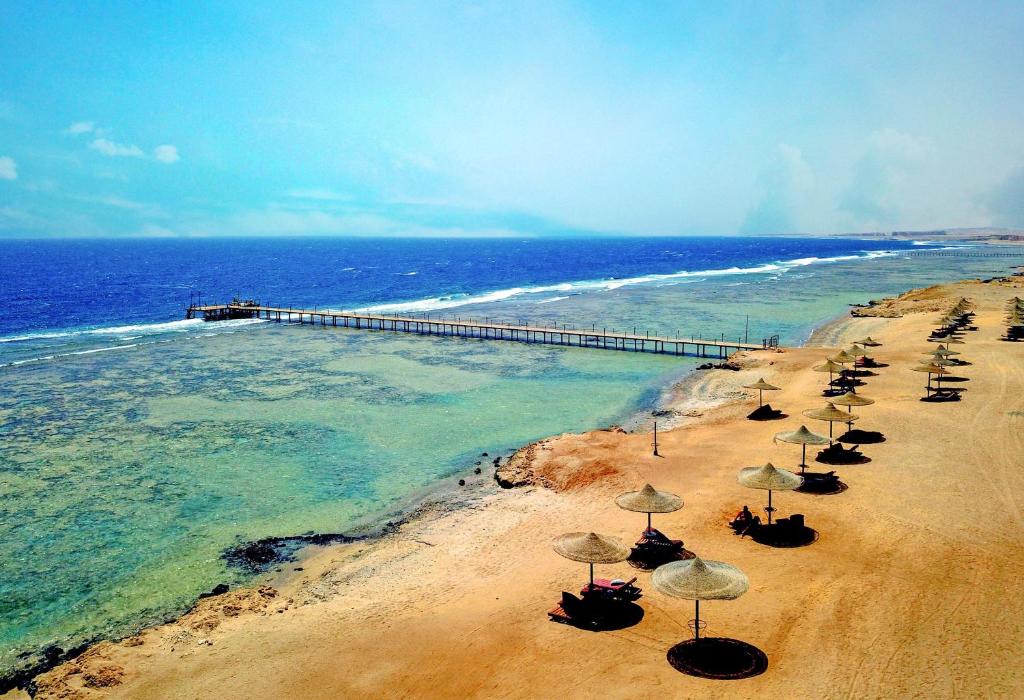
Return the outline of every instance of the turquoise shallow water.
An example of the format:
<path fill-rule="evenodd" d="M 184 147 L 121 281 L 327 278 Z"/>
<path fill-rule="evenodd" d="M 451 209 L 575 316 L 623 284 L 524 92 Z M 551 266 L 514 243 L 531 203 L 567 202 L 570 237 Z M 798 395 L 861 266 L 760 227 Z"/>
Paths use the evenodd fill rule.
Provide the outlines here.
<path fill-rule="evenodd" d="M 220 555 L 231 545 L 267 536 L 345 531 L 408 505 L 413 495 L 472 467 L 481 452 L 500 453 L 546 435 L 605 426 L 651 405 L 663 387 L 697 363 L 695 359 L 274 324 L 220 327 L 210 324 L 195 331 L 124 340 L 122 348 L 5 368 L 0 374 L 0 458 L 5 472 L 0 488 L 0 668 L 10 668 L 18 654 L 54 643 L 65 646 L 99 635 L 119 635 L 183 609 L 201 592 L 223 581 L 242 583 L 246 574 L 227 568 Z M 675 280 L 527 301 L 522 299 L 460 308 L 458 314 L 646 329 L 669 334 L 741 336 L 748 322 L 752 340 L 778 332 L 787 344 L 801 342 L 815 323 L 842 312 L 847 304 L 936 281 L 1000 274 L 1017 260 L 884 257 L 871 260 L 814 265 L 781 272 Z"/>
<path fill-rule="evenodd" d="M 7 475 L 0 487 L 0 552 L 6 574 L 0 582 L 0 644 L 6 654 L 103 630 L 126 629 L 139 621 L 156 620 L 222 581 L 242 580 L 219 559 L 223 550 L 236 543 L 274 535 L 343 531 L 407 504 L 410 495 L 473 465 L 482 452 L 499 453 L 551 433 L 606 424 L 633 410 L 643 393 L 681 365 L 670 357 L 638 356 L 614 363 L 594 353 L 568 352 L 558 348 L 377 334 L 266 324 L 208 337 L 188 337 L 58 362 L 34 364 L 0 375 L 0 413 L 6 422 L 2 453 Z"/>

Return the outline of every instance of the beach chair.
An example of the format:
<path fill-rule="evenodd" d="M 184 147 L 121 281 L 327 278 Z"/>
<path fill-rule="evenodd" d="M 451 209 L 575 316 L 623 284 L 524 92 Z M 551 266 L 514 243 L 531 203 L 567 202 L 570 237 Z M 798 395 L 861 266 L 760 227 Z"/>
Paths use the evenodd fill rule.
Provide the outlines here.
<path fill-rule="evenodd" d="M 865 457 L 859 450 L 859 444 L 845 449 L 841 443 L 837 442 L 818 452 L 817 461 L 828 464 L 843 464 L 858 463 L 864 461 Z"/>
<path fill-rule="evenodd" d="M 597 629 L 601 623 L 601 616 L 599 610 L 594 606 L 568 592 L 563 591 L 561 599 L 557 605 L 548 612 L 549 618 L 553 621 L 576 626 Z"/>
<path fill-rule="evenodd" d="M 815 472 L 805 472 L 801 475 L 804 479 L 804 483 L 800 490 L 812 492 L 830 492 L 839 488 L 840 484 L 839 478 L 834 470 L 825 473 Z"/>
<path fill-rule="evenodd" d="M 638 578 L 634 577 L 629 580 L 614 580 L 598 578 L 594 580 L 593 584 L 587 584 L 581 590 L 581 595 L 584 600 L 596 599 L 620 602 L 631 602 L 637 600 L 642 594 L 642 590 L 634 585 Z"/>
<path fill-rule="evenodd" d="M 665 550 L 677 551 L 683 548 L 683 540 L 674 540 L 669 538 L 658 530 L 654 528 L 650 528 L 644 530 L 640 538 L 636 543 L 636 548 L 655 548 Z"/>

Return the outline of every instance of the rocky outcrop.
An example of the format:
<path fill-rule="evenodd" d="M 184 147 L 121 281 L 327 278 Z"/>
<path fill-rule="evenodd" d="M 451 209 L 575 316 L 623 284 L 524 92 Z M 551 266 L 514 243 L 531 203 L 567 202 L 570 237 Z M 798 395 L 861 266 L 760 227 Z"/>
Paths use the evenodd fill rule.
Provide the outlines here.
<path fill-rule="evenodd" d="M 498 465 L 495 470 L 495 479 L 500 487 L 507 489 L 529 485 L 535 482 L 535 476 L 532 469 L 540 442 L 536 442 L 526 445 L 518 450 L 502 464 Z"/>

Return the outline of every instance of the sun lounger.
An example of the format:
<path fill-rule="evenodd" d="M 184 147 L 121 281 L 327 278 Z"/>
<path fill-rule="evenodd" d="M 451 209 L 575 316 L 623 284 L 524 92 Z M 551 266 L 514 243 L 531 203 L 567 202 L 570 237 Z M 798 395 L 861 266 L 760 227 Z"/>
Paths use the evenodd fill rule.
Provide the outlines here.
<path fill-rule="evenodd" d="M 653 528 L 649 529 L 645 529 L 640 538 L 636 543 L 636 547 L 640 548 L 645 547 L 667 548 L 677 550 L 682 548 L 683 544 L 683 540 L 672 540 L 656 529 Z"/>
<path fill-rule="evenodd" d="M 804 482 L 800 489 L 801 491 L 813 493 L 829 493 L 837 491 L 840 487 L 840 481 L 838 476 L 835 471 L 823 472 L 804 472 L 802 475 Z"/>
<path fill-rule="evenodd" d="M 854 445 L 849 448 L 844 448 L 841 443 L 837 442 L 818 452 L 817 461 L 829 464 L 844 464 L 863 462 L 865 458 L 863 454 L 859 452 L 859 445 Z"/>
<path fill-rule="evenodd" d="M 568 592 L 563 591 L 561 601 L 547 613 L 551 620 L 581 627 L 599 628 L 602 620 L 602 616 L 598 608 L 584 599 L 580 599 Z"/>
<path fill-rule="evenodd" d="M 627 581 L 595 578 L 593 584 L 587 584 L 580 591 L 585 600 L 595 596 L 604 599 L 625 602 L 633 601 L 642 596 L 641 589 L 633 585 L 637 580 L 636 576 Z"/>

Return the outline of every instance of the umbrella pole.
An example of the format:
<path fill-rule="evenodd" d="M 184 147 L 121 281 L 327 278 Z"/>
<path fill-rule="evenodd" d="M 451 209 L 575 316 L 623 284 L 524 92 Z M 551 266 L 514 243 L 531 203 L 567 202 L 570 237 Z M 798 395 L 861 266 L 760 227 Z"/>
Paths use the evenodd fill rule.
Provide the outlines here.
<path fill-rule="evenodd" d="M 763 390 L 759 389 L 759 407 L 762 407 L 763 403 Z"/>
<path fill-rule="evenodd" d="M 589 564 L 590 570 L 590 584 L 591 588 L 593 587 L 594 579 L 594 565 L 595 564 L 591 563 Z"/>
<path fill-rule="evenodd" d="M 802 444 L 802 461 L 800 465 L 803 471 L 806 467 L 806 444 Z"/>
<path fill-rule="evenodd" d="M 772 516 L 774 509 L 772 506 L 772 491 L 770 488 L 768 491 L 768 506 L 766 510 L 768 515 L 768 524 L 771 525 L 772 523 Z"/>
<path fill-rule="evenodd" d="M 699 600 L 695 600 L 695 623 L 694 627 L 695 637 L 695 641 L 699 641 L 700 622 L 699 613 Z"/>
<path fill-rule="evenodd" d="M 649 532 L 652 528 L 651 517 L 651 513 L 649 512 L 647 513 L 648 517 L 648 522 L 647 529 Z"/>

